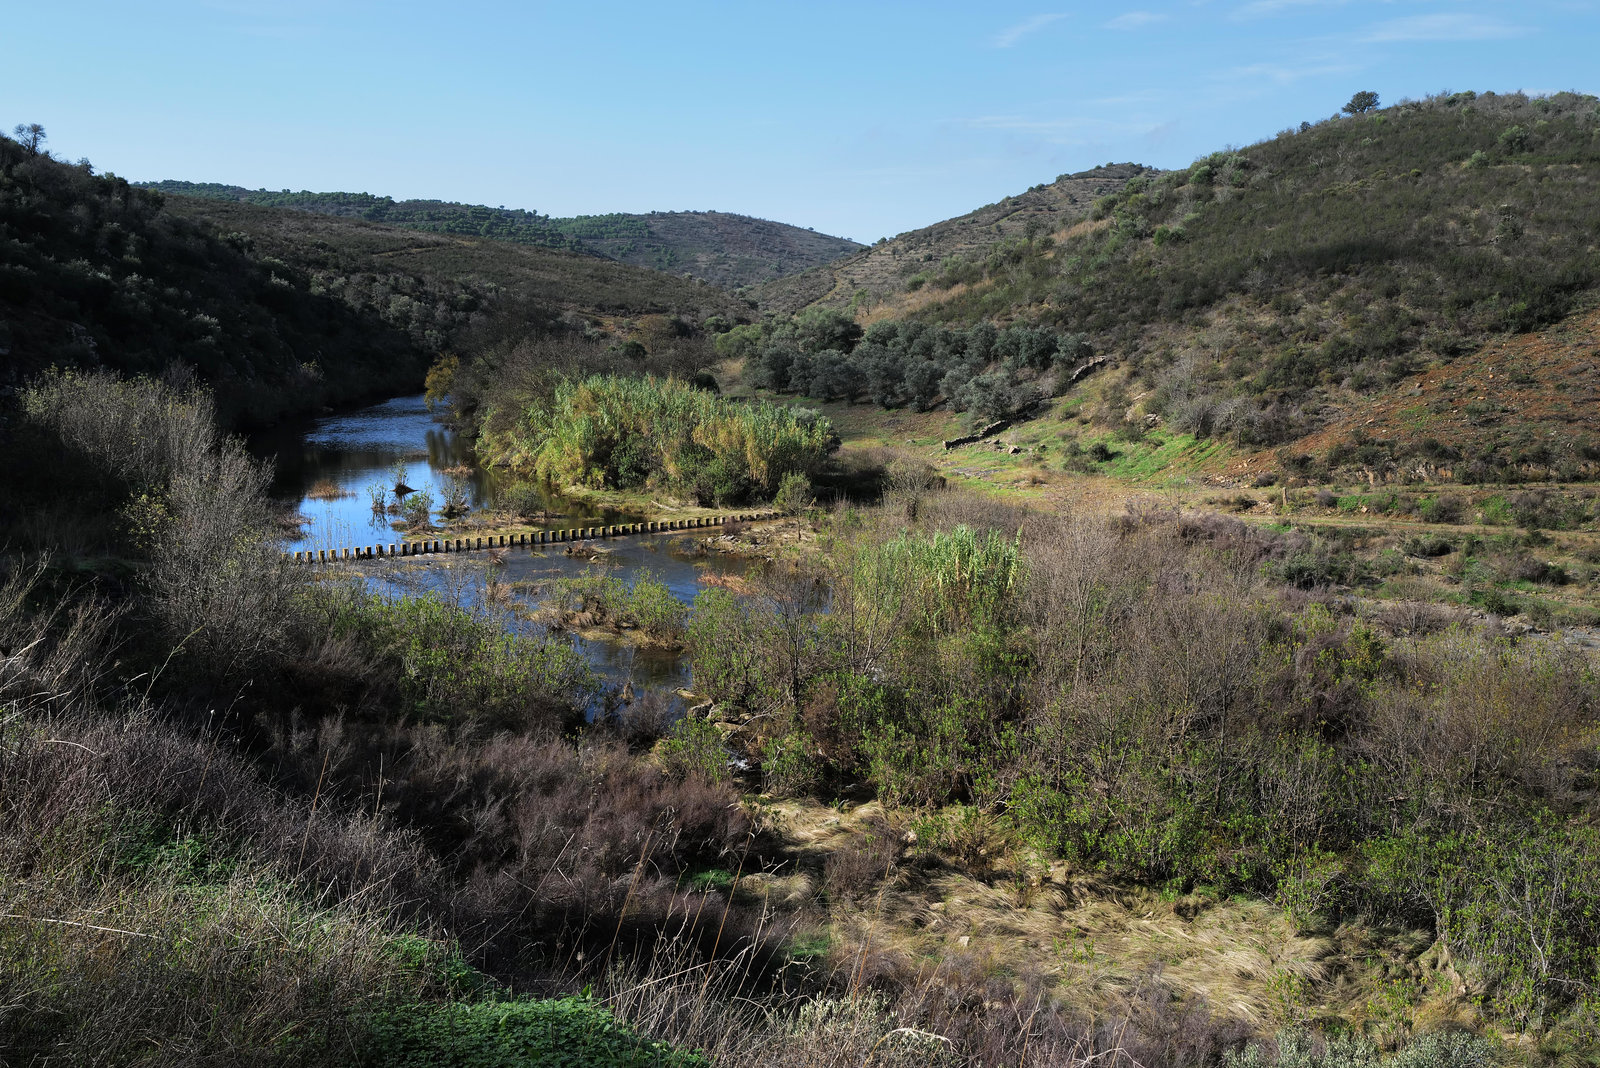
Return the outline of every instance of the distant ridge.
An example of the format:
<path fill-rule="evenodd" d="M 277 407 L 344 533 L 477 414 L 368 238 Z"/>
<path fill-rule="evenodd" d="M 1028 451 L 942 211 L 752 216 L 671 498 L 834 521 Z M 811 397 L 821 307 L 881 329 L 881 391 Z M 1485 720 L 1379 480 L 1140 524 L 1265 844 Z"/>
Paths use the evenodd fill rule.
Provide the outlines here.
<path fill-rule="evenodd" d="M 366 193 L 254 190 L 235 185 L 166 180 L 137 184 L 166 194 L 238 202 L 369 221 L 408 229 L 488 238 L 522 244 L 584 252 L 625 263 L 694 278 L 728 288 L 764 283 L 816 267 L 863 248 L 857 242 L 774 221 L 715 211 L 658 212 L 553 218 L 534 211 L 432 200 L 404 200 Z"/>

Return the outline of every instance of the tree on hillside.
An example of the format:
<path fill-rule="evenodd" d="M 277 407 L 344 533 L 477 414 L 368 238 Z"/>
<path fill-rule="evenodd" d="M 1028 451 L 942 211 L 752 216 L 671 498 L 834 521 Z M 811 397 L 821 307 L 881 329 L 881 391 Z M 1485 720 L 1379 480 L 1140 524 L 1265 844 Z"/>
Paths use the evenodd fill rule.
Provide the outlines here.
<path fill-rule="evenodd" d="M 39 123 L 17 124 L 13 130 L 13 137 L 33 155 L 38 155 L 42 143 L 47 137 L 44 127 Z"/>
<path fill-rule="evenodd" d="M 1379 108 L 1379 95 L 1373 91 L 1358 91 L 1352 97 L 1342 108 L 1344 112 L 1352 116 L 1369 112 Z"/>

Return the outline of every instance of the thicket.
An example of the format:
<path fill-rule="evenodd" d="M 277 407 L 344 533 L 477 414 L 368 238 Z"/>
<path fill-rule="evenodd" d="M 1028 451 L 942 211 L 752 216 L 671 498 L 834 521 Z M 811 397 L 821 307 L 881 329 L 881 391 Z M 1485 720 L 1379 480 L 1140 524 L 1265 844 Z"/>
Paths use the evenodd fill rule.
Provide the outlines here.
<path fill-rule="evenodd" d="M 697 687 L 764 725 L 751 744 L 773 788 L 830 793 L 862 780 L 891 805 L 973 804 L 1002 818 L 1051 857 L 1179 893 L 1199 886 L 1271 895 L 1306 925 L 1372 914 L 1427 925 L 1484 975 L 1494 1010 L 1520 1027 L 1582 1026 L 1598 1008 L 1600 843 L 1591 821 L 1600 729 L 1600 675 L 1584 655 L 1557 642 L 1516 643 L 1460 629 L 1422 636 L 1389 635 L 1274 577 L 1287 562 L 1316 550 L 1300 536 L 1267 534 L 1233 521 L 1145 513 L 1119 523 L 1029 515 L 939 498 L 923 502 L 913 530 L 885 523 L 848 537 L 820 575 L 777 574 L 749 601 L 710 590 L 697 602 L 690 630 Z"/>
<path fill-rule="evenodd" d="M 544 593 L 542 599 L 565 626 L 606 626 L 621 630 L 636 630 L 647 643 L 665 646 L 676 646 L 682 643 L 688 610 L 671 592 L 669 588 L 647 571 L 640 572 L 631 583 L 599 570 L 584 575 L 556 580 Z"/>
<path fill-rule="evenodd" d="M 838 443 L 828 422 L 814 413 L 771 403 L 737 403 L 678 380 L 610 375 L 558 380 L 547 401 L 531 400 L 508 420 L 497 420 L 491 399 L 479 440 L 479 452 L 488 462 L 535 473 L 558 486 L 631 488 L 655 485 L 691 495 L 702 504 L 736 503 L 754 497 L 771 497 L 787 473 L 815 474 Z"/>
<path fill-rule="evenodd" d="M 878 322 L 864 330 L 843 312 L 818 307 L 758 333 L 754 327 L 735 328 L 717 342 L 724 356 L 745 356 L 745 377 L 753 385 L 830 401 L 867 401 L 885 408 L 909 406 L 921 412 L 942 403 L 986 421 L 1021 413 L 1067 384 L 1071 374 L 1093 356 L 1083 336 L 1017 324 L 1002 329 L 985 320 L 965 329 L 914 320 Z"/>

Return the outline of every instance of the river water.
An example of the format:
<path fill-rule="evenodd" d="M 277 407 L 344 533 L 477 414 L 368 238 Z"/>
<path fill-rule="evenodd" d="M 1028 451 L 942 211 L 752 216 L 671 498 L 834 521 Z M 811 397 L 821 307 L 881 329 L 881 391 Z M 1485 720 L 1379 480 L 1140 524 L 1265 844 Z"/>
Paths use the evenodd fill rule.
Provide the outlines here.
<path fill-rule="evenodd" d="M 401 541 L 398 518 L 373 511 L 370 490 L 391 493 L 397 477 L 413 490 L 426 490 L 438 504 L 453 478 L 462 480 L 473 510 L 492 505 L 499 485 L 493 474 L 474 467 L 470 450 L 453 431 L 435 420 L 420 395 L 399 398 L 358 410 L 278 427 L 251 440 L 254 452 L 275 461 L 274 497 L 298 509 L 301 536 L 285 546 L 292 550 L 332 548 Z M 687 605 L 708 585 L 745 573 L 749 560 L 707 551 L 708 531 L 614 539 L 603 544 L 606 556 L 595 562 L 568 556 L 564 545 L 363 562 L 353 567 L 375 590 L 395 594 L 431 591 L 499 618 L 508 629 L 541 634 L 545 626 L 533 619 L 542 583 L 601 569 L 630 585 L 647 572 Z M 585 657 L 608 687 L 673 694 L 691 683 L 688 661 L 679 652 L 641 647 L 621 639 L 589 638 L 563 634 Z M 590 508 L 545 491 L 549 513 L 540 524 L 552 528 L 633 521 L 644 517 Z M 490 604 L 486 595 L 491 583 L 512 588 L 510 598 Z"/>

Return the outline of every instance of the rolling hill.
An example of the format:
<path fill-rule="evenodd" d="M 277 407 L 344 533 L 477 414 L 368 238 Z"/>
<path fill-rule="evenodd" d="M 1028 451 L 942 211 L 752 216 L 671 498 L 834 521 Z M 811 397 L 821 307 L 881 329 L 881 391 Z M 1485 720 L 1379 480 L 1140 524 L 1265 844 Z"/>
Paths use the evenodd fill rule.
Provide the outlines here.
<path fill-rule="evenodd" d="M 698 345 L 707 318 L 738 319 L 750 309 L 725 291 L 684 278 L 579 253 L 475 237 L 425 233 L 348 218 L 216 200 L 164 195 L 0 137 L 0 381 L 9 390 L 47 367 L 110 368 L 126 374 L 194 376 L 214 389 L 223 418 L 234 425 L 266 423 L 292 412 L 420 387 L 426 367 L 447 351 L 465 356 L 508 339 L 575 334 L 595 339 L 639 335 L 647 347 Z"/>
<path fill-rule="evenodd" d="M 1088 215 L 1096 198 L 1116 192 L 1130 179 L 1153 171 L 1139 164 L 1113 164 L 1061 177 L 961 216 L 897 236 L 830 263 L 760 286 L 753 295 L 763 310 L 789 315 L 807 306 L 841 307 L 865 299 L 873 301 L 914 288 L 949 264 L 987 255 L 996 246 L 1025 241 L 1032 235 L 1058 232 Z"/>
<path fill-rule="evenodd" d="M 862 248 L 858 243 L 782 223 L 717 211 L 626 213 L 556 218 L 530 211 L 432 200 L 398 200 L 366 193 L 253 190 L 233 185 L 168 180 L 141 184 L 168 194 L 275 207 L 373 222 L 407 229 L 474 237 L 587 253 L 624 263 L 686 276 L 728 288 L 763 283 L 824 264 Z"/>
<path fill-rule="evenodd" d="M 1263 468 L 1387 478 L 1444 476 L 1465 479 L 1593 478 L 1600 470 L 1600 415 L 1586 402 L 1597 339 L 1592 309 L 1600 305 L 1600 103 L 1594 96 L 1463 92 L 1312 124 L 1163 173 L 1133 169 L 1104 179 L 1100 196 L 1079 215 L 1057 209 L 1064 227 L 1035 222 L 1031 233 L 982 233 L 982 222 L 1004 205 L 919 231 L 834 266 L 765 287 L 760 297 L 772 311 L 846 309 L 866 329 L 866 355 L 878 363 L 836 395 L 846 400 L 896 359 L 929 382 L 1006 379 L 1058 396 L 1073 438 L 1146 429 L 1224 445 Z M 1015 355 L 974 364 L 958 334 L 982 323 L 1026 325 L 1048 335 L 1032 363 Z M 905 345 L 898 323 L 958 332 L 930 347 L 932 366 Z M 1110 374 L 1068 380 L 1090 351 Z M 934 243 L 947 230 L 968 236 L 965 249 Z M 790 335 L 768 328 L 768 348 Z"/>

